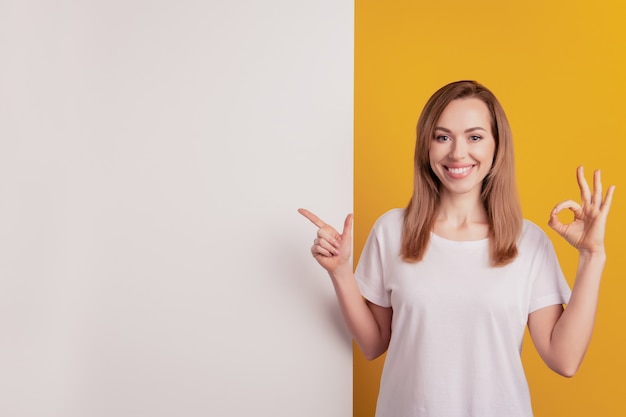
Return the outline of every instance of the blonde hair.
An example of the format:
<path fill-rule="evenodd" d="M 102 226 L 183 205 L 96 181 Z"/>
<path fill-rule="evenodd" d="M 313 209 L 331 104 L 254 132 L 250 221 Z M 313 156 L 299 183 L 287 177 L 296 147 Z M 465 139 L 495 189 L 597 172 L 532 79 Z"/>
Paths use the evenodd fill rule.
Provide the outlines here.
<path fill-rule="evenodd" d="M 481 198 L 488 214 L 490 258 L 493 266 L 501 266 L 510 263 L 517 255 L 517 240 L 521 232 L 522 224 L 522 216 L 515 179 L 514 157 L 511 130 L 503 108 L 490 90 L 475 81 L 457 81 L 442 87 L 428 100 L 418 120 L 414 162 L 414 192 L 405 211 L 404 218 L 401 255 L 405 261 L 416 262 L 422 259 L 428 246 L 439 203 L 441 183 L 431 168 L 429 158 L 429 151 L 437 121 L 448 104 L 453 100 L 465 98 L 478 98 L 486 104 L 491 115 L 492 131 L 496 144 L 493 166 L 483 182 Z"/>

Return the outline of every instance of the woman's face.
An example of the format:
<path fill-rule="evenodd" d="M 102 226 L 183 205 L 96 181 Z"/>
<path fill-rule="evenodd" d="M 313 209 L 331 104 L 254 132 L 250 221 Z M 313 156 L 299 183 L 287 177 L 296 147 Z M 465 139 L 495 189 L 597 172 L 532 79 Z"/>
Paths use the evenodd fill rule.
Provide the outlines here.
<path fill-rule="evenodd" d="M 431 141 L 429 153 L 430 164 L 432 169 L 441 182 L 441 192 L 453 195 L 465 195 L 473 193 L 480 195 L 483 181 L 490 170 L 493 162 L 496 146 L 491 127 L 492 121 L 488 107 L 483 101 L 477 98 L 464 98 L 451 101 L 444 110 L 437 122 L 433 137 Z"/>

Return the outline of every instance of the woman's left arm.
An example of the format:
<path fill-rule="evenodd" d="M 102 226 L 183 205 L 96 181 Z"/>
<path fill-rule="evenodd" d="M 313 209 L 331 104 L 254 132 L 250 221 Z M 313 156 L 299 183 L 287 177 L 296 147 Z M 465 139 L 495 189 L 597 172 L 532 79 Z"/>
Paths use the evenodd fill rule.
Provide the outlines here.
<path fill-rule="evenodd" d="M 579 260 L 576 278 L 569 303 L 565 309 L 559 304 L 540 309 L 530 314 L 528 321 L 529 332 L 540 355 L 546 364 L 557 373 L 569 377 L 573 376 L 581 364 L 590 341 L 594 325 L 597 306 L 600 282 L 606 259 L 604 240 L 606 224 L 615 186 L 611 186 L 603 197 L 600 170 L 594 172 L 592 194 L 585 179 L 582 166 L 577 168 L 577 178 L 581 196 L 581 204 L 569 200 L 557 204 L 550 216 L 549 225 L 579 251 Z M 558 213 L 566 209 L 572 210 L 574 217 L 573 223 L 562 224 L 557 217 Z"/>

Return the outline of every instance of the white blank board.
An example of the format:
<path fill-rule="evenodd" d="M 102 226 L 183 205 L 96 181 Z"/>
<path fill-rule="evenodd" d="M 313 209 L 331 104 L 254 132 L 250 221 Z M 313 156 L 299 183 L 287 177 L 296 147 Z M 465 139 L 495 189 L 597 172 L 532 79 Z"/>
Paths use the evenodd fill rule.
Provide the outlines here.
<path fill-rule="evenodd" d="M 344 417 L 352 414 L 352 348 L 328 279 L 308 253 L 316 228 L 295 211 L 303 205 L 339 227 L 352 206 L 353 3 L 344 0 L 288 1 L 151 1 L 147 0 L 77 1 L 26 0 L 0 2 L 0 415 L 16 417 L 235 416 Z"/>

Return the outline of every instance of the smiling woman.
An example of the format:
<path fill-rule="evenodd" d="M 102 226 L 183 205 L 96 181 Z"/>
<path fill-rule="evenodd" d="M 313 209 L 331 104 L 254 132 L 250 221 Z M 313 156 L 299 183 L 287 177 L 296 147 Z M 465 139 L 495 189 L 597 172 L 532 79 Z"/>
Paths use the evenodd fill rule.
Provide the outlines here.
<path fill-rule="evenodd" d="M 377 402 L 376 417 L 532 417 L 530 394 L 520 355 L 526 326 L 542 359 L 557 375 L 574 376 L 586 352 L 595 320 L 599 284 L 605 263 L 604 234 L 614 186 L 603 196 L 599 170 L 595 172 L 592 193 L 580 168 L 576 171 L 582 204 L 567 201 L 557 204 L 551 215 L 550 226 L 581 253 L 573 293 L 567 284 L 549 238 L 537 225 L 522 219 L 515 181 L 511 132 L 502 107 L 490 90 L 475 81 L 460 81 L 444 85 L 428 100 L 418 120 L 413 195 L 406 209 L 392 209 L 378 219 L 370 233 L 354 274 L 351 266 L 352 216 L 348 214 L 341 233 L 304 208 L 299 211 L 319 228 L 310 252 L 331 278 L 345 320 L 356 342 L 369 360 L 387 353 Z M 557 219 L 558 212 L 568 209 L 575 213 L 575 220 L 566 226 Z"/>
<path fill-rule="evenodd" d="M 547 223 L 553 203 L 577 196 L 578 190 L 573 174 L 576 165 L 602 168 L 602 178 L 616 184 L 618 193 L 612 204 L 605 242 L 609 259 L 603 273 L 599 307 L 593 339 L 581 368 L 572 382 L 548 370 L 526 332 L 522 357 L 530 389 L 535 417 L 626 416 L 626 402 L 622 400 L 626 367 L 626 333 L 620 331 L 626 318 L 626 281 L 623 277 L 626 266 L 626 257 L 620 255 L 626 230 L 626 216 L 615 215 L 626 211 L 626 201 L 618 191 L 626 187 L 626 177 L 622 174 L 626 142 L 623 133 L 623 102 L 626 95 L 626 25 L 622 24 L 626 11 L 626 2 L 615 0 L 599 2 L 560 0 L 549 1 L 500 2 L 492 0 L 429 2 L 406 0 L 379 2 L 357 0 L 355 22 L 355 202 L 354 259 L 358 261 L 366 239 L 376 219 L 392 207 L 404 207 L 413 190 L 414 129 L 419 112 L 430 95 L 439 87 L 453 80 L 478 79 L 493 91 L 506 110 L 514 135 L 517 184 L 524 217 L 539 225 L 553 241 L 558 258 L 570 286 L 574 285 L 579 253 L 548 227 Z M 355 417 L 373 417 L 385 357 L 370 362 L 355 348 L 354 387 Z M 572 219 L 571 213 L 563 213 L 562 220 Z"/>

